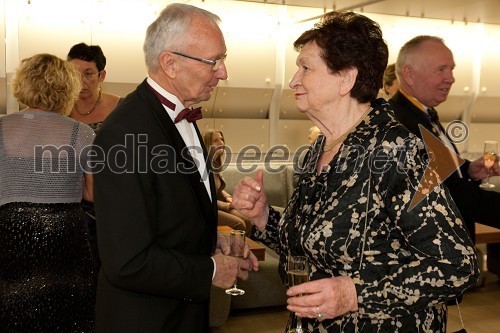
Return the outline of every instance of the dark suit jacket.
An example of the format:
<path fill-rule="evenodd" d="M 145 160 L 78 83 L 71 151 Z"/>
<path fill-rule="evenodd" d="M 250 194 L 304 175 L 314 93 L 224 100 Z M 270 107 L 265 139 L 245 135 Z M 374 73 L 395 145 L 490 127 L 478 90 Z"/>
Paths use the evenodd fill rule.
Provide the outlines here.
<path fill-rule="evenodd" d="M 482 190 L 479 186 L 479 182 L 470 179 L 467 170 L 470 162 L 466 160 L 460 168 L 463 178 L 460 177 L 457 171 L 445 180 L 445 184 L 449 189 L 452 196 L 464 219 L 473 240 L 475 239 L 475 222 L 479 222 L 488 225 L 496 227 L 500 227 L 500 193 Z M 397 119 L 409 130 L 419 137 L 422 138 L 418 125 L 421 124 L 430 131 L 435 133 L 432 125 L 424 112 L 417 107 L 400 92 L 398 91 L 389 101 L 393 108 Z"/>
<path fill-rule="evenodd" d="M 183 151 L 185 144 L 169 116 L 145 80 L 134 92 L 127 96 L 106 120 L 95 141 L 95 152 L 97 156 L 94 160 L 95 202 L 99 251 L 102 262 L 98 283 L 96 317 L 97 332 L 107 333 L 146 332 L 208 332 L 209 298 L 214 266 L 211 258 L 216 242 L 217 211 L 213 176 L 209 173 L 213 201 L 211 201 L 192 158 Z"/>

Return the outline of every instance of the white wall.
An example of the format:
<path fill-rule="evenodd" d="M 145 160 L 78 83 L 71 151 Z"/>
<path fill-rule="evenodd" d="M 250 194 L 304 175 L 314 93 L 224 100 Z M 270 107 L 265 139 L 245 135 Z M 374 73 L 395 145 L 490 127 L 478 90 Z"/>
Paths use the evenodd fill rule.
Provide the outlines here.
<path fill-rule="evenodd" d="M 5 59 L 5 43 L 0 43 L 0 59 L 5 61 L 0 61 L 0 115 L 6 113 L 6 104 L 7 104 L 6 100 L 7 88 L 6 71 L 5 64 L 6 66 Z M 4 20 L 5 14 L 5 0 L 0 0 L 0 40 L 5 40 L 5 24 Z"/>
<path fill-rule="evenodd" d="M 249 143 L 256 143 L 264 148 L 284 142 L 293 150 L 306 142 L 307 131 L 312 122 L 295 110 L 294 99 L 288 84 L 296 69 L 295 60 L 297 54 L 293 49 L 292 43 L 302 32 L 311 27 L 314 22 L 296 23 L 302 20 L 322 14 L 324 9 L 294 7 L 229 0 L 193 0 L 188 3 L 211 10 L 221 17 L 228 50 L 227 66 L 230 79 L 221 83 L 210 100 L 202 104 L 205 118 L 203 127 L 224 127 L 228 141 L 239 147 Z M 50 52 L 64 58 L 71 46 L 82 41 L 91 44 L 100 44 L 108 59 L 105 89 L 125 95 L 144 79 L 146 70 L 143 59 L 142 45 L 146 28 L 166 5 L 175 1 L 147 0 L 0 0 L 0 38 L 14 33 L 12 24 L 3 24 L 6 18 L 11 22 L 18 20 L 18 40 L 6 44 L 0 43 L 0 55 L 7 55 L 11 64 L 16 55 L 20 59 L 42 52 Z M 389 62 L 394 62 L 401 45 L 415 35 L 430 34 L 443 37 L 454 53 L 457 66 L 455 72 L 456 82 L 447 101 L 438 108 L 444 121 L 461 119 L 468 123 L 500 123 L 500 114 L 497 110 L 500 100 L 500 68 L 497 64 L 500 54 L 500 27 L 486 24 L 456 22 L 363 13 L 380 23 L 390 50 Z M 0 61 L 0 104 L 3 104 L 2 93 L 8 94 L 7 87 L 1 83 L 10 68 L 5 68 L 5 61 Z M 470 131 L 472 136 L 477 136 L 476 131 Z M 465 142 L 463 150 L 469 149 Z"/>

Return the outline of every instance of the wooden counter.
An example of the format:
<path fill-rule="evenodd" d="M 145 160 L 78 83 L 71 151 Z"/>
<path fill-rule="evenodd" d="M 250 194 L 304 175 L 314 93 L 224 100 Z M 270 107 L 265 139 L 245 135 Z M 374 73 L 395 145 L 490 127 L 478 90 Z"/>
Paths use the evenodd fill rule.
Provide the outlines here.
<path fill-rule="evenodd" d="M 487 243 L 500 243 L 500 229 L 499 229 L 481 224 L 480 223 L 476 223 L 476 244 Z"/>

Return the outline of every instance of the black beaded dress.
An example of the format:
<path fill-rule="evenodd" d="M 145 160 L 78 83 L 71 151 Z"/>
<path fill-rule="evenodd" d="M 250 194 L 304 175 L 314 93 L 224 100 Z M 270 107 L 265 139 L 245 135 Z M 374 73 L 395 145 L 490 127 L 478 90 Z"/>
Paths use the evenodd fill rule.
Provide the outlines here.
<path fill-rule="evenodd" d="M 83 172 L 87 171 L 85 153 L 95 135 L 90 127 L 58 114 L 36 110 L 28 110 L 0 117 L 0 332 L 37 332 L 94 332 L 96 280 L 84 223 L 84 213 L 81 206 Z"/>

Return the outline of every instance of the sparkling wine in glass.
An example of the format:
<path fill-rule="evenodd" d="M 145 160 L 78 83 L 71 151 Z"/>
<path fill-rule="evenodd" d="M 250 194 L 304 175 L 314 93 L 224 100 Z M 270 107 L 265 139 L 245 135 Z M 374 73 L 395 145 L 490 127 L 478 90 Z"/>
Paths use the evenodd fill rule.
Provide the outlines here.
<path fill-rule="evenodd" d="M 245 231 L 239 230 L 232 230 L 230 234 L 229 242 L 230 246 L 230 251 L 229 255 L 239 259 L 242 259 L 244 255 L 245 243 Z M 236 281 L 232 288 L 226 289 L 225 292 L 230 295 L 234 296 L 243 295 L 245 291 L 237 287 Z"/>
<path fill-rule="evenodd" d="M 307 257 L 303 256 L 295 256 L 289 255 L 287 259 L 287 267 L 288 283 L 289 287 L 301 284 L 309 281 L 309 272 L 310 274 L 309 263 Z M 302 327 L 301 318 L 293 314 L 291 325 L 287 333 L 307 333 Z M 299 295 L 295 297 L 299 297 L 303 295 Z"/>
<path fill-rule="evenodd" d="M 484 155 L 483 155 L 485 167 L 488 169 L 488 176 L 485 183 L 480 184 L 480 187 L 485 188 L 494 188 L 495 186 L 496 185 L 490 183 L 489 181 L 490 177 L 490 171 L 496 160 L 497 151 L 498 147 L 498 142 L 496 141 L 485 141 L 484 148 Z"/>

